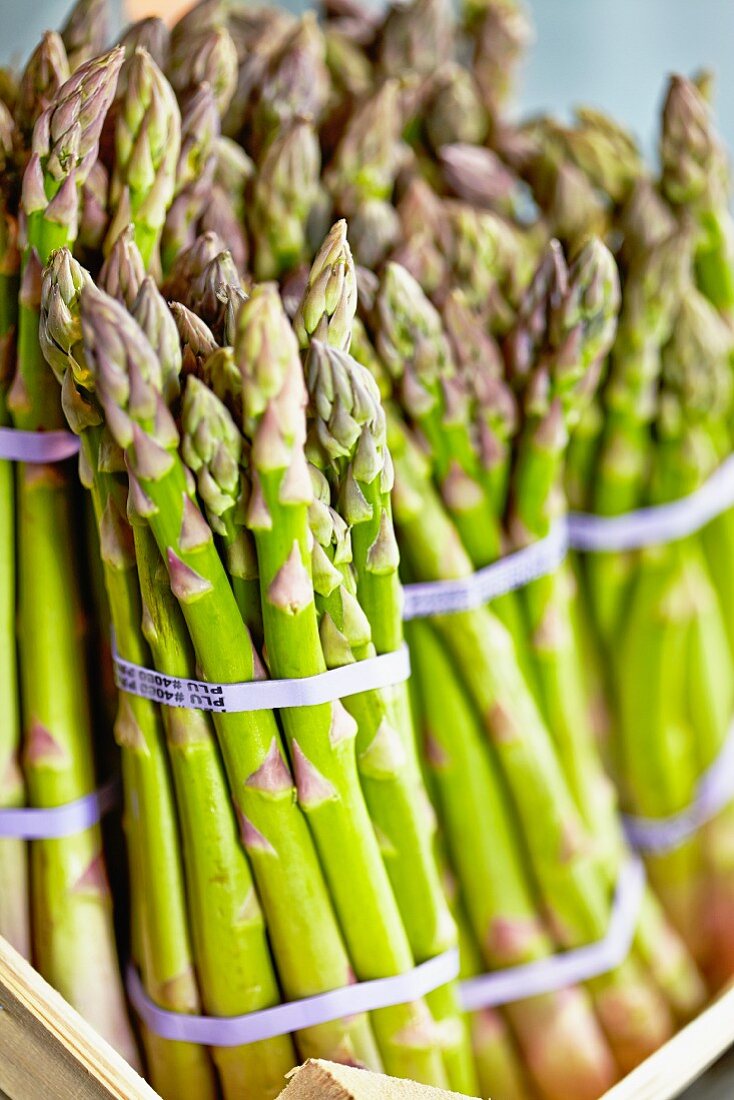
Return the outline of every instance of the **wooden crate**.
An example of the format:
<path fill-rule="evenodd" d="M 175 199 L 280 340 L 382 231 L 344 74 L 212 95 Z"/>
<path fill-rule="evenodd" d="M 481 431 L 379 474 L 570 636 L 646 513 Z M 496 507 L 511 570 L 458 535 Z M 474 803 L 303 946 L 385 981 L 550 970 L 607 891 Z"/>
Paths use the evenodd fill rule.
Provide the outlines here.
<path fill-rule="evenodd" d="M 155 1092 L 5 941 L 0 938 L 0 1100 L 39 1100 L 43 1096 L 57 1100 L 161 1100 Z M 734 991 L 733 987 L 629 1076 L 611 1089 L 601 1100 L 673 1100 L 734 1042 Z M 342 1067 L 329 1068 L 327 1063 L 311 1063 L 292 1074 L 282 1100 L 389 1100 L 437 1100 L 457 1096 Z"/>
<path fill-rule="evenodd" d="M 47 1097 L 56 1100 L 161 1100 L 146 1083 L 40 976 L 7 942 L 0 938 L 0 1100 L 40 1100 Z"/>
<path fill-rule="evenodd" d="M 601 1100 L 669 1100 L 680 1095 L 684 1088 L 695 1080 L 734 1043 L 734 988 L 730 988 L 688 1025 L 605 1095 Z M 734 1096 L 734 1083 L 728 1093 Z"/>

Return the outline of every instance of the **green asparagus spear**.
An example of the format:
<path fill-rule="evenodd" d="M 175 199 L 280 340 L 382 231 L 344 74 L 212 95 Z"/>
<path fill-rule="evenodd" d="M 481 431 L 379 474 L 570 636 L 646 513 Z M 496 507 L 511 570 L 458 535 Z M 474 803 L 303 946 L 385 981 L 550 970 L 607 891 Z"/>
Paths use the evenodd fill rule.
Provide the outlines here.
<path fill-rule="evenodd" d="M 180 114 L 172 89 L 156 64 L 143 48 L 139 47 L 123 65 L 121 75 L 124 81 L 123 93 L 117 104 L 115 131 L 115 160 L 111 178 L 110 201 L 115 211 L 107 238 L 107 249 L 111 246 L 121 229 L 131 222 L 135 228 L 135 239 L 148 270 L 156 255 L 168 208 L 173 198 L 180 145 Z"/>
<path fill-rule="evenodd" d="M 729 313 L 734 305 L 734 277 L 731 272 L 734 256 L 734 225 L 728 206 L 728 185 L 726 156 L 712 123 L 710 107 L 700 90 L 690 81 L 680 76 L 672 76 L 663 109 L 660 149 L 662 167 L 661 189 L 673 208 L 682 215 L 692 214 L 697 224 L 695 259 L 697 280 L 702 291 L 719 310 Z"/>
<path fill-rule="evenodd" d="M 98 280 L 99 287 L 130 309 L 137 296 L 145 275 L 145 269 L 142 256 L 135 242 L 135 231 L 133 225 L 129 225 L 116 238 L 99 273 Z"/>
<path fill-rule="evenodd" d="M 187 99 L 204 83 L 209 84 L 214 95 L 219 115 L 223 116 L 228 108 L 235 90 L 237 78 L 237 52 L 231 36 L 225 26 L 200 29 L 199 33 L 189 36 L 172 34 L 171 51 L 167 73 L 185 110 Z"/>
<path fill-rule="evenodd" d="M 0 614 L 2 625 L 0 636 L 0 695 L 4 701 L 4 715 L 0 730 L 0 806 L 17 807 L 25 804 L 25 784 L 20 765 L 21 723 L 15 631 L 16 621 L 15 491 L 13 466 L 9 461 L 0 461 L 0 527 L 2 542 L 0 549 Z M 0 841 L 0 932 L 26 959 L 31 957 L 31 938 L 29 900 L 28 848 L 24 842 L 7 838 Z M 7 391 L 15 369 L 15 345 L 17 320 L 19 256 L 16 239 L 16 225 L 9 213 L 0 205 L 0 426 L 7 426 L 10 420 L 6 405 Z"/>
<path fill-rule="evenodd" d="M 76 0 L 61 32 L 61 36 L 68 58 L 70 72 L 74 72 L 84 63 L 99 55 L 103 50 L 108 40 L 109 10 L 108 0 Z"/>
<path fill-rule="evenodd" d="M 126 53 L 126 57 L 130 57 L 138 47 L 144 48 L 159 68 L 164 71 L 167 69 L 170 47 L 170 33 L 164 20 L 154 15 L 140 20 L 128 26 L 120 38 L 120 44 L 124 46 Z"/>
<path fill-rule="evenodd" d="M 307 258 L 307 223 L 316 200 L 320 166 L 320 153 L 316 131 L 309 120 L 298 118 L 287 126 L 283 126 L 267 147 L 254 179 L 251 204 L 248 209 L 249 223 L 254 244 L 254 272 L 258 280 L 281 277 Z"/>
<path fill-rule="evenodd" d="M 178 254 L 192 243 L 194 227 L 204 208 L 213 180 L 216 162 L 214 147 L 219 135 L 220 121 L 213 92 L 209 84 L 202 84 L 184 107 L 181 124 L 181 145 L 176 172 L 173 201 L 167 213 L 162 239 L 162 267 L 167 272 Z"/>
<path fill-rule="evenodd" d="M 41 114 L 52 104 L 62 86 L 69 76 L 69 63 L 62 39 L 56 32 L 48 31 L 44 35 L 28 61 L 18 83 L 18 91 L 14 111 L 14 120 L 25 141 L 29 144 L 36 121 Z"/>
<path fill-rule="evenodd" d="M 189 468 L 196 475 L 199 494 L 212 530 L 222 541 L 223 553 L 235 597 L 243 619 L 254 638 L 262 642 L 262 623 L 256 553 L 252 536 L 244 523 L 249 493 L 244 471 L 245 457 L 244 441 L 226 406 L 198 377 L 189 376 L 185 390 L 182 414 L 182 454 Z M 202 374 L 210 376 L 216 390 L 223 379 L 211 359 L 204 367 Z"/>

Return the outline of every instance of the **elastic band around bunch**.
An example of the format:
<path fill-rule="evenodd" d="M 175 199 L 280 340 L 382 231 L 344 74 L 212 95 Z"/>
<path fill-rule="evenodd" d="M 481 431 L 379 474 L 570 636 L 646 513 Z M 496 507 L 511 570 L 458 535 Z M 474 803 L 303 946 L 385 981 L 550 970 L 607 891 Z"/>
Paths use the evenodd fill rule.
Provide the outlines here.
<path fill-rule="evenodd" d="M 148 996 L 143 987 L 138 971 L 133 967 L 128 968 L 126 979 L 128 995 L 139 1017 L 153 1033 L 165 1039 L 213 1046 L 226 1047 L 252 1043 L 295 1032 L 356 1014 L 407 1003 L 420 998 L 455 979 L 459 971 L 458 949 L 452 948 L 405 973 L 389 977 L 358 982 L 324 993 L 234 1017 L 217 1017 L 179 1013 L 160 1008 Z"/>
<path fill-rule="evenodd" d="M 553 572 L 564 560 L 568 546 L 567 529 L 564 521 L 560 521 L 546 537 L 506 556 L 466 577 L 447 580 L 409 584 L 404 587 L 405 602 L 403 617 L 408 620 L 475 609 L 495 598 L 522 587 L 534 580 Z"/>
<path fill-rule="evenodd" d="M 41 808 L 0 808 L 0 839 L 39 840 L 62 838 L 85 830 L 98 824 L 105 815 L 115 808 L 119 801 L 120 787 L 119 779 L 114 778 L 95 791 L 72 802 L 53 807 Z"/>
<path fill-rule="evenodd" d="M 169 706 L 223 712 L 244 712 L 323 705 L 361 692 L 387 687 L 404 682 L 410 677 L 410 660 L 408 648 L 405 644 L 399 649 L 308 677 L 293 679 L 256 680 L 236 683 L 217 683 L 171 677 L 125 660 L 117 652 L 113 637 L 112 648 L 116 685 L 120 690 Z"/>
<path fill-rule="evenodd" d="M 17 462 L 43 464 L 64 461 L 78 453 L 80 445 L 78 437 L 68 431 L 54 431 L 42 432 L 26 431 L 0 426 L 0 459 Z"/>
<path fill-rule="evenodd" d="M 672 502 L 643 508 L 617 516 L 602 516 L 584 513 L 571 513 L 567 520 L 570 548 L 589 552 L 618 552 L 673 542 L 694 534 L 716 517 L 734 506 L 734 454 L 723 462 L 701 487 L 689 495 Z"/>
<path fill-rule="evenodd" d="M 533 996 L 562 990 L 614 970 L 629 954 L 637 925 L 646 883 L 644 866 L 637 857 L 629 857 L 620 870 L 607 931 L 602 939 L 591 944 L 556 954 L 531 962 L 466 979 L 460 984 L 460 998 L 464 1011 L 471 1011 L 513 1003 Z"/>
<path fill-rule="evenodd" d="M 405 586 L 404 620 L 472 610 L 555 571 L 562 563 L 569 549 L 585 552 L 619 552 L 673 542 L 696 533 L 718 515 L 734 507 L 734 454 L 726 460 L 697 491 L 674 502 L 643 508 L 617 516 L 604 516 L 588 513 L 574 512 L 557 521 L 548 536 L 485 567 L 466 577 L 409 584 Z"/>
<path fill-rule="evenodd" d="M 654 818 L 632 815 L 622 815 L 622 823 L 629 842 L 637 850 L 644 853 L 657 853 L 674 850 L 692 836 L 704 825 L 711 820 L 734 799 L 734 723 L 731 724 L 726 739 L 718 756 L 698 780 L 696 792 L 690 804 L 678 813 L 663 818 Z"/>

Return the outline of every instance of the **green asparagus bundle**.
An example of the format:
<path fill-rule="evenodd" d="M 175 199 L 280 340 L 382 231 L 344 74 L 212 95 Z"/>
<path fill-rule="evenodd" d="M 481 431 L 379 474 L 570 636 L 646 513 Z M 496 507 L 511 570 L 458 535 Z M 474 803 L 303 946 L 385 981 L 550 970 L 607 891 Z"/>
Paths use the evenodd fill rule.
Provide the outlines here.
<path fill-rule="evenodd" d="M 340 801 L 352 798 L 349 816 L 343 815 L 343 829 L 321 833 L 307 816 L 338 808 L 323 796 L 354 769 L 355 724 L 340 704 L 330 704 L 325 739 L 318 740 L 305 723 L 311 712 L 285 710 L 295 723 L 291 749 L 299 806 L 290 801 L 293 780 L 278 746 L 278 729 L 268 714 L 215 713 L 214 721 L 238 810 L 242 837 L 259 889 L 280 980 L 291 997 L 343 983 L 348 976 L 345 955 L 310 836 L 312 830 L 341 919 L 353 963 L 367 976 L 413 965 L 396 906 L 392 929 L 386 922 L 382 948 L 375 928 L 349 912 L 354 891 L 363 909 L 374 890 L 382 891 L 376 918 L 382 921 L 395 904 L 366 808 L 355 769 L 351 796 L 345 785 Z M 78 383 L 93 387 L 109 428 L 127 451 L 131 498 L 167 557 L 172 591 L 179 601 L 202 671 L 222 681 L 251 678 L 254 652 L 208 526 L 186 491 L 185 468 L 172 447 L 171 427 L 164 427 L 162 396 L 154 400 L 161 362 L 132 318 L 103 293 L 90 289 L 81 294 L 82 321 L 85 334 L 83 366 L 73 354 L 68 357 Z M 437 1083 L 448 1079 L 441 1062 L 442 1043 L 427 1008 L 417 1003 L 374 1012 L 373 1025 L 384 1064 Z M 358 1018 L 310 1029 L 298 1038 L 300 1051 L 354 1057 L 374 1064 L 378 1056 L 368 1032 Z M 270 622 L 277 592 L 291 588 L 282 565 L 294 557 L 282 522 L 272 528 L 283 535 L 286 557 L 265 584 L 267 558 L 254 517 L 264 512 L 254 484 L 246 514 L 249 525 L 254 527 L 268 663 L 272 666 L 277 637 Z M 255 295 L 240 308 L 239 331 L 249 339 L 236 353 L 245 356 L 261 349 L 271 320 L 273 292 L 262 289 L 263 317 L 254 316 L 256 337 L 246 327 L 260 298 Z M 373 845 L 372 879 L 345 877 L 345 859 L 365 859 Z M 228 623 L 221 641 L 235 631 L 228 647 L 211 645 L 211 621 Z M 251 450 L 266 464 L 268 450 L 252 428 Z M 243 411 L 256 385 L 241 371 Z M 253 474 L 264 494 L 268 467 L 253 462 Z M 329 850 L 341 856 L 340 881 L 329 870 Z M 124 383 L 121 369 L 143 369 L 153 373 Z M 291 333 L 293 352 L 283 362 L 301 373 L 295 340 Z M 125 351 L 111 360 L 106 352 L 118 343 L 121 332 Z M 152 399 L 159 409 L 154 422 L 145 411 Z M 282 503 L 284 492 L 268 499 L 269 510 Z M 136 395 L 141 384 L 149 394 L 143 407 Z M 284 856 L 273 864 L 274 844 L 281 846 Z M 167 456 L 162 466 L 150 457 L 159 452 Z M 295 475 L 284 483 L 300 493 Z M 293 927 L 293 904 L 296 908 L 303 918 Z M 317 632 L 314 653 L 323 661 Z M 236 643 L 238 634 L 249 641 L 245 649 Z M 350 848 L 345 846 L 345 828 L 351 830 Z M 208 601 L 214 610 L 214 619 L 204 613 Z M 290 505 L 306 510 L 307 500 Z M 298 403 L 285 415 L 297 416 Z M 336 763 L 345 771 L 340 781 Z M 366 814 L 359 833 L 360 813 Z"/>
<path fill-rule="evenodd" d="M 7 721 L 3 719 L 3 805 L 49 809 L 92 796 L 100 778 L 96 773 L 83 586 L 83 544 L 79 534 L 79 496 L 69 464 L 20 463 L 15 471 L 6 461 L 3 465 L 3 698 L 8 701 Z M 115 88 L 121 58 L 115 53 L 85 62 L 99 47 L 86 42 L 74 17 L 65 31 L 73 62 L 84 61 L 71 76 L 64 45 L 58 36 L 47 34 L 18 79 L 16 124 L 2 105 L 3 130 L 1 307 L 3 340 L 2 423 L 31 432 L 54 431 L 66 426 L 59 395 L 44 359 L 38 337 L 41 267 L 56 244 L 72 243 L 77 235 L 79 195 L 96 159 L 101 128 Z M 2 930 L 44 974 L 134 1064 L 137 1056 L 123 998 L 100 825 L 68 835 L 33 841 L 28 848 L 21 842 L 2 841 Z M 86 32 L 94 37 L 96 19 Z"/>
<path fill-rule="evenodd" d="M 475 517 L 481 508 L 491 517 L 481 486 L 481 453 L 469 449 L 473 438 L 467 431 L 466 408 L 458 391 L 460 383 L 446 367 L 446 350 L 441 351 L 441 332 L 426 303 L 417 305 L 411 314 L 400 295 L 395 294 L 396 274 L 387 269 L 384 286 L 384 297 L 378 296 L 377 346 L 394 366 L 406 371 L 401 383 L 401 397 L 406 410 L 421 428 L 424 437 L 431 447 L 431 460 L 446 507 L 453 517 L 457 533 L 467 531 L 469 539 L 479 534 Z M 593 261 L 594 251 L 587 257 L 581 257 L 578 267 L 581 286 L 575 285 L 567 296 L 559 287 L 556 295 L 549 293 L 549 299 L 556 309 L 563 308 L 574 317 L 577 310 L 582 318 L 581 347 L 578 339 L 566 337 L 559 343 L 559 352 L 565 352 L 565 361 L 561 354 L 556 384 L 559 395 L 554 402 L 547 394 L 549 379 L 542 379 L 552 361 L 542 347 L 538 359 L 541 376 L 528 382 L 528 400 L 532 402 L 526 420 L 527 444 L 520 440 L 514 479 L 520 479 L 519 492 L 515 490 L 518 502 L 524 500 L 529 521 L 531 508 L 549 510 L 540 486 L 548 485 L 552 501 L 558 475 L 552 475 L 553 454 L 558 452 L 564 390 L 567 402 L 576 389 L 583 390 L 582 381 L 588 383 L 583 370 L 585 340 L 590 368 L 609 342 L 613 329 L 603 317 L 613 317 L 614 297 L 605 299 L 602 271 Z M 546 715 L 554 736 L 559 739 L 560 759 L 571 773 L 561 778 L 561 764 L 550 757 L 544 762 L 555 772 L 558 768 L 559 789 L 556 793 L 554 813 L 558 813 L 562 788 L 579 798 L 579 786 L 583 786 L 583 798 L 575 810 L 583 815 L 598 799 L 593 792 L 606 786 L 591 743 L 581 729 L 572 748 L 563 744 L 565 738 L 574 733 L 573 716 L 564 709 L 559 713 L 557 707 Z M 679 947 L 678 958 L 683 964 L 682 976 L 674 966 L 664 975 L 666 968 L 659 957 L 650 963 L 655 972 L 655 981 L 651 975 L 646 984 L 640 972 L 636 993 L 633 977 L 634 967 L 630 959 L 628 974 L 618 979 L 619 995 L 649 998 L 648 1008 L 641 1012 L 639 1019 L 647 1018 L 648 1023 L 657 1017 L 663 1034 L 670 1025 L 668 1015 L 655 988 L 655 982 L 664 976 L 671 1002 L 685 1013 L 696 1005 L 700 990 L 693 975 L 685 973 L 686 963 Z M 492 707 L 499 707 L 487 695 L 487 672 L 483 681 L 479 682 L 477 654 L 470 655 L 470 641 L 478 649 L 483 646 L 494 655 L 494 650 L 482 636 L 489 633 L 489 624 L 483 627 L 478 624 L 476 613 L 465 612 L 458 615 L 437 617 L 436 623 L 460 663 L 460 675 L 464 676 L 486 721 L 492 721 Z M 425 516 L 425 502 L 420 502 L 420 493 L 415 483 L 410 494 L 409 535 L 404 534 L 404 549 L 410 568 L 418 579 L 430 579 L 453 574 L 442 572 L 441 555 L 446 553 L 447 531 L 421 539 L 419 532 Z M 589 843 L 569 841 L 568 823 L 560 823 L 563 850 L 567 851 L 566 841 L 570 842 L 570 851 L 554 869 L 547 865 L 543 870 L 555 876 L 572 858 L 570 852 L 577 853 L 586 865 L 584 877 L 589 888 L 595 877 L 591 867 L 613 884 L 619 864 L 611 868 L 600 852 L 589 862 Z M 549 654 L 543 653 L 542 632 L 538 631 L 536 637 L 541 643 L 541 669 L 546 688 L 551 688 L 557 703 L 565 699 L 564 688 L 568 688 L 569 654 L 562 658 L 557 646 L 564 633 L 561 629 L 551 667 L 546 667 Z M 610 1039 L 622 1064 L 628 1064 L 643 1055 L 646 1044 L 653 1046 L 661 1038 L 652 1031 L 646 1035 L 644 1026 L 635 1036 L 633 1023 L 628 1034 L 615 1033 L 613 1024 L 610 1030 Z M 555 596 L 548 592 L 548 585 L 541 581 L 526 594 L 535 598 L 527 610 L 537 615 L 541 606 L 552 606 L 555 626 L 557 613 L 564 608 L 563 590 L 554 579 Z M 531 829 L 532 820 L 529 816 L 523 823 L 531 859 L 538 859 L 543 849 L 548 853 L 544 858 L 553 863 L 548 845 L 549 819 L 543 821 L 543 836 L 534 841 Z M 507 779 L 518 800 L 527 797 L 529 779 L 526 766 L 520 783 L 516 762 L 507 761 Z M 585 822 L 592 832 L 602 832 L 606 847 L 619 848 L 619 837 L 608 830 L 615 828 L 613 817 L 609 827 L 596 819 Z M 515 699 L 512 706 L 502 701 L 501 722 L 513 730 L 519 703 Z M 521 702 L 525 722 L 548 735 L 536 714 L 531 721 L 532 703 L 528 696 Z M 655 950 L 655 938 L 644 928 L 640 933 L 640 954 L 646 966 L 645 951 Z M 548 885 L 545 901 L 550 908 L 558 905 L 563 893 L 555 879 L 553 886 Z M 553 922 L 556 932 L 567 935 L 572 919 L 568 910 L 563 916 L 557 915 Z M 516 538 L 520 531 L 526 539 L 531 529 L 517 520 L 515 524 Z M 515 643 L 520 649 L 528 640 L 517 636 L 517 625 L 512 623 Z M 536 794 L 532 811 L 535 824 L 539 822 L 539 799 Z M 499 622 L 491 625 L 497 633 L 491 645 L 499 647 L 500 630 Z M 506 692 L 509 671 L 505 670 L 504 682 L 493 690 Z M 659 924 L 660 916 L 650 904 L 648 916 Z M 557 314 L 551 321 L 552 329 L 562 333 Z M 485 564 L 477 555 L 483 551 L 477 546 L 474 550 L 474 564 Z M 604 1022 L 604 1001 L 600 991 L 599 1011 Z M 404 275 L 400 281 L 404 295 L 409 285 Z M 534 756 L 536 767 L 542 751 L 537 747 Z M 401 513 L 398 509 L 398 530 L 402 532 Z M 508 734 L 508 738 L 499 738 L 500 743 L 516 740 Z M 428 348 L 431 339 L 436 350 L 430 355 Z M 546 631 L 546 645 L 555 637 Z M 449 569 L 463 568 L 452 560 Z M 538 672 L 538 656 L 534 655 L 533 665 Z M 535 872 L 539 879 L 543 872 L 536 864 Z M 584 775 L 584 783 L 580 784 L 577 769 Z M 603 801 L 599 806 L 599 816 L 604 817 Z M 412 293 L 414 299 L 419 293 L 414 283 Z M 545 399 L 547 412 L 537 403 Z M 475 618 L 475 624 L 469 625 L 466 617 Z M 573 828 L 581 830 L 581 822 L 577 821 Z M 630 1023 L 635 1019 L 634 1012 L 629 1012 Z M 605 984 L 596 979 L 596 989 Z M 398 500 L 401 495 L 398 476 Z M 534 636 L 529 629 L 529 641 Z M 545 592 L 540 605 L 541 591 Z M 521 803 L 516 809 L 522 813 Z M 544 528 L 539 536 L 548 532 Z M 499 659 L 495 656 L 495 669 Z M 494 516 L 491 523 L 498 523 Z M 547 777 L 543 785 L 547 789 Z M 402 469 L 397 459 L 398 470 Z"/>
<path fill-rule="evenodd" d="M 576 505 L 613 517 L 646 505 L 675 501 L 698 488 L 729 453 L 729 325 L 731 257 L 725 157 L 702 92 L 690 80 L 672 78 L 661 119 L 661 178 L 658 183 L 630 165 L 628 187 L 615 191 L 614 173 L 577 160 L 591 186 L 601 191 L 614 214 L 622 281 L 620 323 L 601 396 L 582 423 L 579 446 L 571 453 L 569 489 Z M 664 819 L 690 808 L 700 779 L 724 749 L 731 713 L 728 637 L 731 585 L 727 549 L 731 544 L 731 513 L 722 513 L 695 538 L 633 552 L 589 554 L 583 563 L 583 582 L 596 638 L 586 634 L 590 647 L 598 645 L 605 664 L 611 765 L 621 791 L 623 807 L 633 814 Z M 730 811 L 726 808 L 708 825 L 649 854 L 651 878 L 674 922 L 716 987 L 724 980 L 732 965 L 721 932 L 729 905 L 731 873 L 726 851 Z M 563 134 L 566 153 L 576 145 L 576 131 Z M 605 141 L 595 125 L 597 151 Z"/>

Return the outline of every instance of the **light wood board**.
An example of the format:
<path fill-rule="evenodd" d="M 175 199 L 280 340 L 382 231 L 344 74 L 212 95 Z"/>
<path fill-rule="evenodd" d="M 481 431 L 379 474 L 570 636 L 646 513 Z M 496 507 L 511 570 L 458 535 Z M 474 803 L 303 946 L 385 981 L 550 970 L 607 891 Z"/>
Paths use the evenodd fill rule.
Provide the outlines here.
<path fill-rule="evenodd" d="M 715 1002 L 635 1070 L 605 1094 L 602 1100 L 670 1100 L 678 1096 L 728 1049 L 734 1041 L 734 988 L 727 991 Z"/>
<path fill-rule="evenodd" d="M 6 941 L 0 938 L 0 1097 L 5 1096 L 10 1100 L 40 1100 L 47 1097 L 56 1100 L 159 1100 L 158 1096 L 143 1080 L 40 976 Z"/>
<path fill-rule="evenodd" d="M 320 1060 L 311 1060 L 289 1074 L 290 1081 L 278 1100 L 477 1100 L 439 1089 Z"/>

